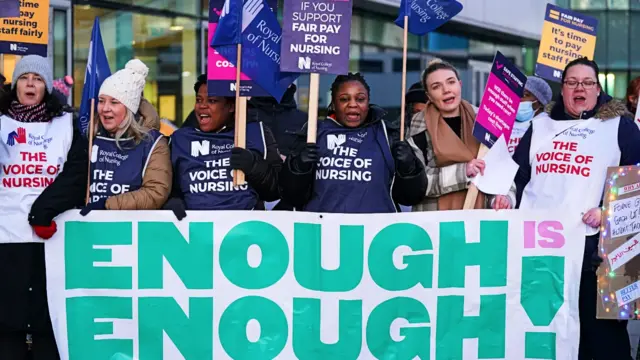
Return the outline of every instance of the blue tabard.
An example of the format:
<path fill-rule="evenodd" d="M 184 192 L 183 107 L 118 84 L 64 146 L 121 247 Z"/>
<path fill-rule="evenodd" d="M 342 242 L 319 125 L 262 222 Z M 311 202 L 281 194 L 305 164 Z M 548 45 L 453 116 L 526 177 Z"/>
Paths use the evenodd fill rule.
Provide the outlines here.
<path fill-rule="evenodd" d="M 233 187 L 233 172 L 230 164 L 231 150 L 234 146 L 234 131 L 224 129 L 219 132 L 203 132 L 198 129 L 189 127 L 180 129 L 173 133 L 171 140 L 171 154 L 172 162 L 187 210 L 252 210 L 260 200 L 257 192 L 246 184 L 236 188 Z M 266 146 L 262 122 L 251 122 L 247 124 L 246 139 L 246 148 L 258 152 L 264 159 L 266 155 Z"/>
<path fill-rule="evenodd" d="M 386 213 L 397 212 L 391 196 L 391 188 L 395 171 L 395 166 L 390 149 L 385 126 L 382 120 L 361 128 L 346 128 L 330 119 L 318 122 L 317 142 L 320 157 L 316 170 L 311 200 L 304 207 L 305 211 L 333 213 Z"/>
<path fill-rule="evenodd" d="M 162 138 L 162 134 L 156 130 L 150 130 L 146 138 L 136 145 L 132 139 L 119 139 L 120 149 L 116 144 L 115 139 L 97 135 L 94 140 L 91 156 L 91 177 L 90 192 L 91 202 L 95 202 L 100 199 L 136 190 L 141 188 L 148 160 L 158 141 Z"/>

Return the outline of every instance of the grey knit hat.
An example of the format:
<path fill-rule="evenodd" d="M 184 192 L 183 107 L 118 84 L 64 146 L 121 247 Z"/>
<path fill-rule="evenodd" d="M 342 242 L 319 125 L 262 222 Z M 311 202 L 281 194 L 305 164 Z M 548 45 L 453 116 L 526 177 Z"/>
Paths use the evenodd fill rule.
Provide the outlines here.
<path fill-rule="evenodd" d="M 525 85 L 525 89 L 535 96 L 538 101 L 544 106 L 545 106 L 551 101 L 552 97 L 552 90 L 546 81 L 538 77 L 532 76 L 528 76 L 527 81 Z"/>
<path fill-rule="evenodd" d="M 51 94 L 53 87 L 53 73 L 49 61 L 44 57 L 37 55 L 29 55 L 24 57 L 16 64 L 12 78 L 12 88 L 15 88 L 18 78 L 23 75 L 29 73 L 38 74 L 44 80 L 48 93 Z"/>

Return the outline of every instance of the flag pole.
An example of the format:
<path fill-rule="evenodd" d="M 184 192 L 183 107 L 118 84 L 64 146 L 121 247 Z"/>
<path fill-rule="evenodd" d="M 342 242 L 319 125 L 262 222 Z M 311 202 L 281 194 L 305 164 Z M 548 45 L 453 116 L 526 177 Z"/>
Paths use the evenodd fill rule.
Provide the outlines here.
<path fill-rule="evenodd" d="M 317 133 L 318 102 L 319 98 L 319 73 L 310 73 L 309 101 L 308 112 L 307 135 L 307 143 L 316 143 Z"/>
<path fill-rule="evenodd" d="M 94 128 L 94 118 L 95 100 L 93 97 L 90 102 L 91 103 L 90 108 L 90 119 L 89 126 L 87 130 L 87 134 L 89 143 L 88 148 L 88 166 L 87 185 L 85 201 L 85 205 L 89 203 L 90 197 L 91 173 L 91 163 L 93 142 Z"/>
<path fill-rule="evenodd" d="M 236 83 L 236 90 L 235 97 L 236 101 L 235 116 L 235 128 L 234 139 L 235 147 L 245 148 L 246 144 L 246 112 L 247 108 L 246 97 L 240 96 L 241 90 L 240 86 L 242 49 L 242 44 L 238 42 L 237 47 Z M 233 186 L 239 186 L 245 184 L 245 174 L 240 170 L 234 170 L 233 179 Z"/>
<path fill-rule="evenodd" d="M 405 119 L 406 113 L 405 109 L 406 105 L 406 98 L 405 94 L 406 90 L 407 66 L 407 60 L 408 26 L 408 15 L 404 15 L 403 42 L 403 48 L 402 71 L 402 84 L 401 99 L 401 103 L 400 134 L 400 139 L 402 142 L 405 138 Z"/>

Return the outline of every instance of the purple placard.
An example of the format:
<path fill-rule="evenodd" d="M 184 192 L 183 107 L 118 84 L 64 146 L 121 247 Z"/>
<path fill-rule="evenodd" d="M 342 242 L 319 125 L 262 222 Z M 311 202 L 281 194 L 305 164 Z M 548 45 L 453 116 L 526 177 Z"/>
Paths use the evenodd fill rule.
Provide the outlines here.
<path fill-rule="evenodd" d="M 0 0 L 0 18 L 20 17 L 20 0 Z"/>
<path fill-rule="evenodd" d="M 236 84 L 236 71 L 235 66 L 225 59 L 220 53 L 230 56 L 236 56 L 236 46 L 219 47 L 217 51 L 210 46 L 211 41 L 216 30 L 221 10 L 224 4 L 225 0 L 210 0 L 209 15 L 209 27 L 207 45 L 207 60 L 208 92 L 210 96 L 234 96 Z M 241 88 L 241 96 L 270 96 L 268 92 L 262 89 L 243 73 L 241 77 L 240 90 Z M 260 66 L 255 62 L 250 60 L 245 51 L 243 58 L 242 68 L 250 66 Z M 272 11 L 276 11 L 277 7 L 277 0 L 266 0 Z"/>
<path fill-rule="evenodd" d="M 327 74 L 343 74 L 348 72 L 349 64 L 349 51 L 351 31 L 352 0 L 284 0 L 283 23 L 280 70 L 286 72 L 314 73 Z"/>
<path fill-rule="evenodd" d="M 508 145 L 513 128 L 518 107 L 524 92 L 524 86 L 526 82 L 526 76 L 504 56 L 498 51 L 495 56 L 493 64 L 476 118 L 473 131 L 473 135 L 482 143 L 488 147 L 490 147 L 503 135 Z"/>

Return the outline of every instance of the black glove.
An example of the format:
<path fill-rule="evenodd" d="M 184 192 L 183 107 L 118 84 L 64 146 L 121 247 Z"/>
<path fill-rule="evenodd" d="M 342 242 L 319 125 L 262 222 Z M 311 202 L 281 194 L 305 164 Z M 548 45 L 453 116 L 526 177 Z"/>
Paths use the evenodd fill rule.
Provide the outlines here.
<path fill-rule="evenodd" d="M 231 151 L 230 164 L 231 168 L 235 170 L 240 170 L 247 174 L 253 169 L 255 161 L 255 155 L 249 150 L 241 148 L 235 147 Z"/>
<path fill-rule="evenodd" d="M 182 199 L 178 198 L 170 198 L 165 204 L 163 207 L 164 210 L 171 210 L 179 221 L 180 221 L 187 216 L 184 202 Z"/>
<path fill-rule="evenodd" d="M 304 173 L 311 171 L 318 161 L 319 160 L 318 147 L 315 143 L 308 143 L 297 156 L 292 157 L 292 164 L 297 171 Z"/>
<path fill-rule="evenodd" d="M 100 199 L 95 202 L 92 202 L 88 204 L 83 208 L 81 209 L 80 214 L 83 216 L 85 216 L 93 210 L 106 210 L 106 202 L 107 198 L 103 197 L 100 198 Z"/>
<path fill-rule="evenodd" d="M 418 160 L 415 155 L 410 145 L 405 141 L 396 141 L 392 146 L 392 155 L 394 159 L 398 173 L 402 175 L 408 175 L 413 174 L 416 170 L 417 165 L 415 164 Z"/>

